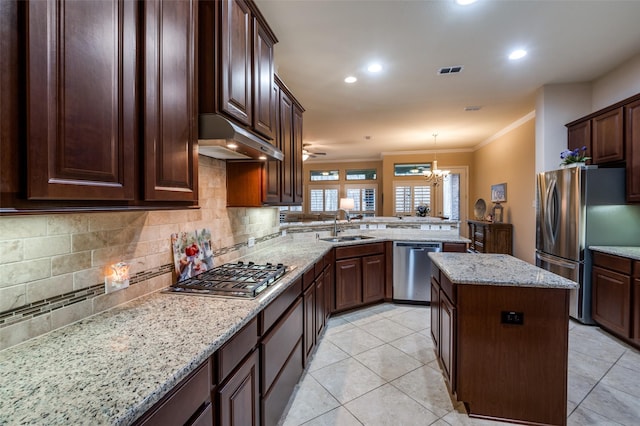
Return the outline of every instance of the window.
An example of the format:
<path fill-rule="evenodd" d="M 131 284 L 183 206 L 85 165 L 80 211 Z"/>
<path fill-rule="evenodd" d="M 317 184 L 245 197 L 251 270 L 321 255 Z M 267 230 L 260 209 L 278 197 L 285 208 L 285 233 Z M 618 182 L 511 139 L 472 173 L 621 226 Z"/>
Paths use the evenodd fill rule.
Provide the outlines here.
<path fill-rule="evenodd" d="M 316 170 L 312 170 L 310 173 L 310 181 L 335 181 L 339 180 L 339 171 L 337 170 L 322 171 Z"/>
<path fill-rule="evenodd" d="M 294 212 L 298 212 L 302 213 L 302 206 L 280 206 L 279 209 L 279 222 L 284 224 L 287 213 Z"/>
<path fill-rule="evenodd" d="M 394 215 L 414 215 L 417 206 L 421 204 L 431 207 L 431 190 L 432 186 L 422 181 L 405 181 L 401 182 L 394 182 Z"/>
<path fill-rule="evenodd" d="M 460 174 L 452 173 L 444 181 L 442 186 L 443 190 L 443 216 L 453 220 L 460 220 Z"/>
<path fill-rule="evenodd" d="M 355 169 L 353 170 L 346 170 L 346 180 L 377 180 L 377 169 Z"/>
<path fill-rule="evenodd" d="M 428 171 L 431 170 L 431 163 L 418 163 L 414 164 L 394 164 L 394 176 L 422 176 L 424 171 Z"/>
<path fill-rule="evenodd" d="M 324 187 L 310 187 L 309 192 L 309 211 L 318 213 L 329 212 L 336 212 L 338 208 L 338 200 L 339 186 L 326 186 Z"/>
<path fill-rule="evenodd" d="M 349 213 L 354 214 L 361 214 L 364 216 L 375 216 L 377 204 L 376 206 L 377 184 L 366 184 L 364 185 L 345 185 L 346 197 L 354 199 L 355 208 Z"/>

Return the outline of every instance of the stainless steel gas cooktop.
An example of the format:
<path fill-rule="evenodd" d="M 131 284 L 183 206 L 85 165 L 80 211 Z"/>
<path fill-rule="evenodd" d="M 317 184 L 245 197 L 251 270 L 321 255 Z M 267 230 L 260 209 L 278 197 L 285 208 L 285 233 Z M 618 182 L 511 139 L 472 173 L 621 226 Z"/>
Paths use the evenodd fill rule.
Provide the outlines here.
<path fill-rule="evenodd" d="M 238 262 L 224 264 L 172 285 L 166 291 L 170 293 L 235 297 L 240 298 L 253 298 L 273 284 L 290 269 L 282 264 L 261 264 Z"/>

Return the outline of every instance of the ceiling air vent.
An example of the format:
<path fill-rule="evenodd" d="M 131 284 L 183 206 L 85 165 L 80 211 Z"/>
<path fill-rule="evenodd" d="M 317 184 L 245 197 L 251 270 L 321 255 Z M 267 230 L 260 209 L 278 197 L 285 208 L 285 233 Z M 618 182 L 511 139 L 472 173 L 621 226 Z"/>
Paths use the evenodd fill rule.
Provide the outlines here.
<path fill-rule="evenodd" d="M 461 72 L 461 71 L 463 67 L 461 66 L 451 66 L 449 67 L 443 67 L 439 69 L 438 74 L 453 74 Z"/>
<path fill-rule="evenodd" d="M 483 107 L 479 106 L 475 106 L 476 105 L 472 106 L 467 106 L 463 109 L 466 111 L 478 111 Z"/>

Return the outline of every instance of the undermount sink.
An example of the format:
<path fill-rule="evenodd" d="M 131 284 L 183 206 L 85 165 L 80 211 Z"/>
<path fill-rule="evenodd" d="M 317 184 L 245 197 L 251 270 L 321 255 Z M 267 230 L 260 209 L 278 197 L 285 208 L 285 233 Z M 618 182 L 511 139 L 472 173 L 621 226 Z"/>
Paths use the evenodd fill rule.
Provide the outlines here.
<path fill-rule="evenodd" d="M 357 235 L 344 235 L 346 236 L 341 236 L 320 238 L 321 240 L 331 242 L 339 242 L 354 241 L 370 239 L 375 238 L 371 236 Z"/>

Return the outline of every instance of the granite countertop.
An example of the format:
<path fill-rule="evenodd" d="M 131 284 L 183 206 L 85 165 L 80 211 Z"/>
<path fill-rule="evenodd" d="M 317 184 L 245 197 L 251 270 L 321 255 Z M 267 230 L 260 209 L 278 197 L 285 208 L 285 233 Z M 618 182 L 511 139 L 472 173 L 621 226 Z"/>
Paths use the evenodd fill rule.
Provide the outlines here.
<path fill-rule="evenodd" d="M 502 254 L 458 253 L 428 253 L 434 263 L 454 284 L 471 284 L 505 286 L 513 286 L 574 289 L 579 285 L 572 281 L 511 256 Z"/>
<path fill-rule="evenodd" d="M 290 242 L 273 245 L 244 257 L 255 262 L 280 261 L 294 268 L 275 285 L 256 299 L 246 300 L 201 296 L 154 293 L 69 325 L 0 352 L 0 424 L 95 424 L 129 424 L 148 410 L 164 395 L 217 350 L 225 341 L 249 321 L 272 300 L 283 291 L 312 264 L 331 248 L 331 244 Z"/>
<path fill-rule="evenodd" d="M 266 247 L 252 252 L 241 259 L 258 263 L 281 262 L 292 268 L 278 283 L 253 300 L 171 294 L 156 292 L 69 325 L 0 352 L 0 424 L 130 424 L 148 410 L 170 390 L 209 357 L 236 332 L 251 320 L 272 300 L 281 293 L 307 269 L 333 247 L 391 240 L 411 240 L 469 242 L 464 238 L 444 232 L 425 232 L 416 237 L 416 232 L 399 232 L 408 230 L 379 230 L 366 232 L 372 239 L 335 243 L 316 240 L 314 232 L 303 239 L 286 237 Z"/>
<path fill-rule="evenodd" d="M 629 258 L 635 260 L 640 260 L 640 247 L 628 246 L 590 246 L 589 248 L 590 250 Z"/>

